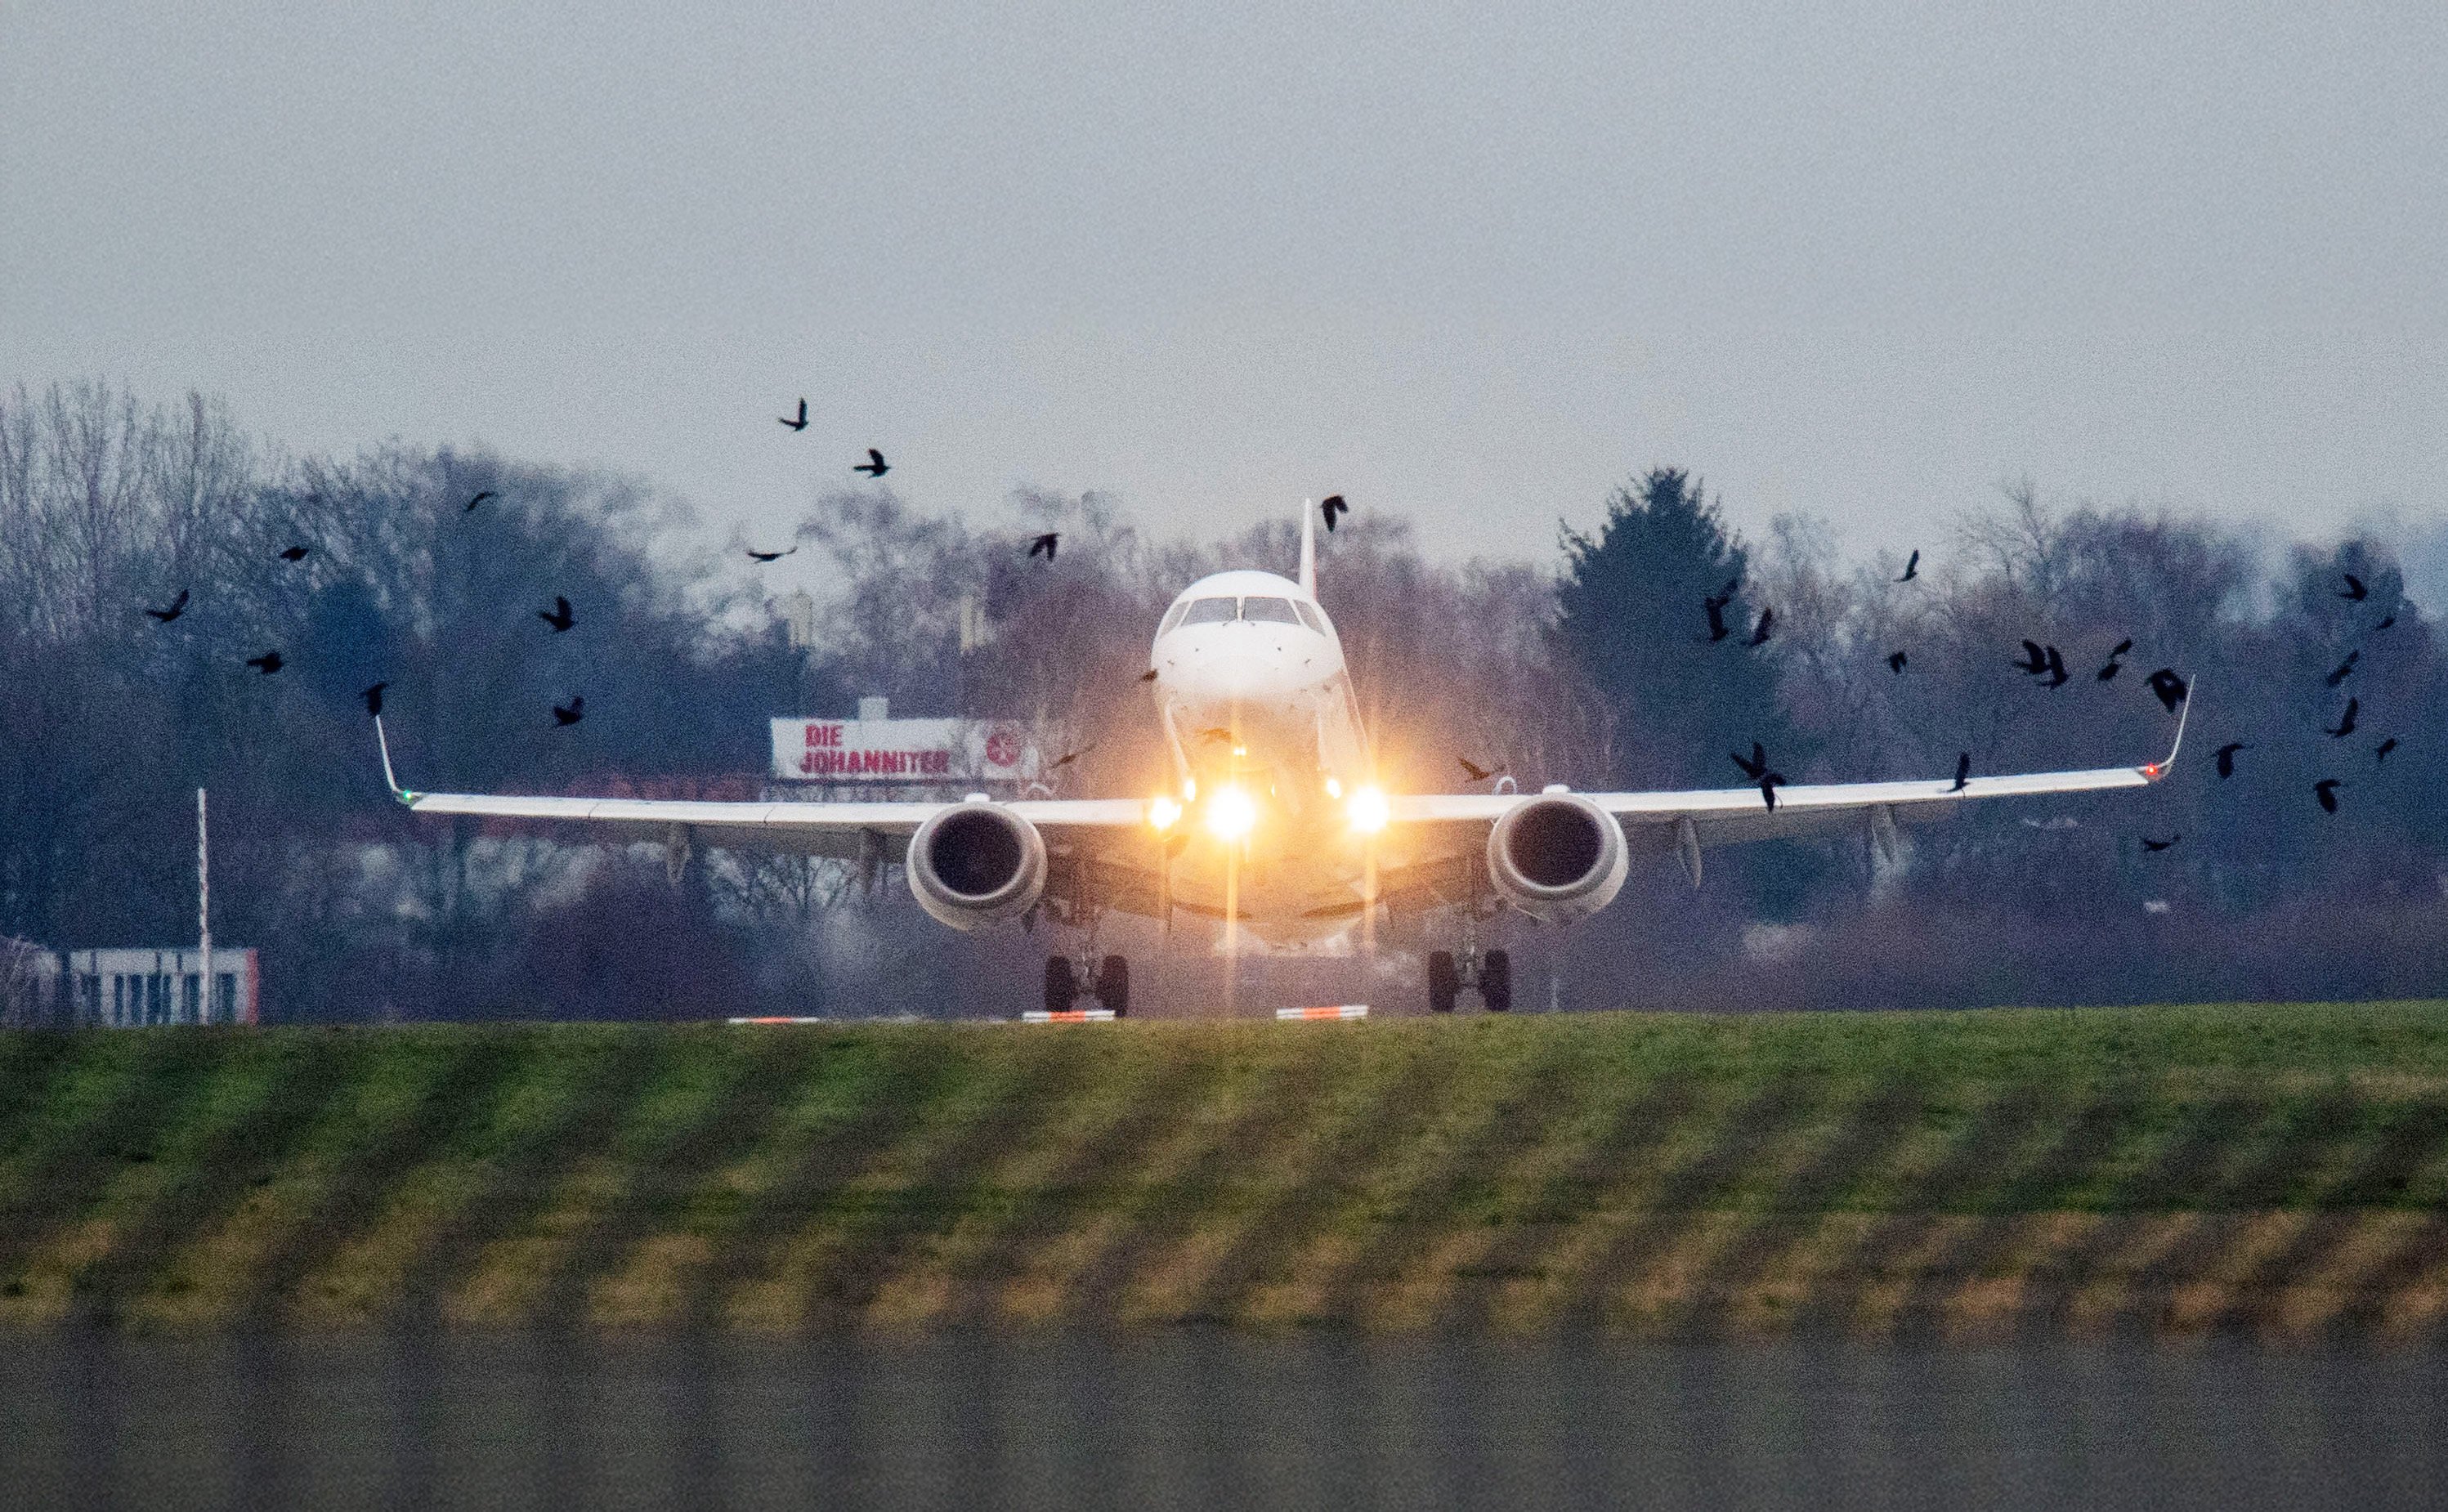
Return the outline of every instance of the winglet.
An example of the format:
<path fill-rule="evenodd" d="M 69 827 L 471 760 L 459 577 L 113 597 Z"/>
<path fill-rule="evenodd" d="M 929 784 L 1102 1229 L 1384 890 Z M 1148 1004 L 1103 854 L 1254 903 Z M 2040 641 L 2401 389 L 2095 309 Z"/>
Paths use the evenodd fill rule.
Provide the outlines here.
<path fill-rule="evenodd" d="M 1315 576 L 1315 528 L 1316 515 L 1312 501 L 1305 500 L 1303 505 L 1298 576 L 1299 586 L 1313 600 L 1316 592 Z"/>
<path fill-rule="evenodd" d="M 394 799 L 404 804 L 411 804 L 417 795 L 400 787 L 396 780 L 388 748 L 387 738 L 380 717 L 376 716 L 374 720 L 384 776 L 387 786 Z"/>
<path fill-rule="evenodd" d="M 2153 782 L 2162 779 L 2173 766 L 2180 752 L 2186 725 L 2199 690 L 2197 681 L 2188 679 L 2186 682 L 2186 697 L 2180 707 L 2178 727 L 2170 753 L 2163 760 L 2146 764 L 2139 769 L 2145 777 Z"/>

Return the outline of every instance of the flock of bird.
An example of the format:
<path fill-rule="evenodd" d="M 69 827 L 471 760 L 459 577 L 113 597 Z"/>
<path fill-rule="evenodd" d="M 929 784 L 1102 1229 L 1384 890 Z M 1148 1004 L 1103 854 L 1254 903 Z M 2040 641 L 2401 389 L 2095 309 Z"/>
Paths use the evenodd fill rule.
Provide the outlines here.
<path fill-rule="evenodd" d="M 2073 679 L 2058 647 L 2025 638 L 2020 643 L 2022 654 L 2009 664 L 2052 690 Z M 1759 791 L 1769 811 L 1776 809 L 1776 789 L 1788 780 L 1773 768 L 1761 742 L 1754 740 L 1750 754 L 1729 753 L 1730 759 Z M 1708 632 L 1699 638 L 1705 644 L 1727 641 L 1731 635 L 1724 615 L 1742 584 L 1739 577 L 1700 601 Z M 2163 667 L 2149 674 L 2144 683 L 2171 716 L 2176 713 L 2189 695 L 2189 685 L 2173 668 Z M 2117 679 L 2135 642 L 2127 637 L 2112 649 L 2092 680 L 2105 684 Z M 2362 707 L 2360 697 L 2349 696 L 2337 724 L 2322 728 L 2333 739 L 2345 739 L 2357 733 Z M 2324 813 L 2337 813 L 2343 778 L 2325 776 L 2312 784 L 2312 794 Z M 2222 781 L 2235 775 L 2237 754 L 2252 748 L 2247 741 L 2230 741 L 2214 752 L 2216 773 Z M 2358 646 L 2324 678 L 2326 688 L 2337 689 L 2353 676 L 2364 653 Z M 2368 587 L 2356 574 L 2344 573 L 2336 596 L 2353 604 L 2368 599 Z M 1758 647 L 1770 639 L 1773 609 L 1763 607 L 1746 646 Z M 1972 764 L 1969 751 L 1960 753 L 1951 793 L 1968 787 Z M 2165 838 L 2140 837 L 2144 852 L 2163 852 L 2182 841 L 2181 833 Z M 1910 662 L 1908 652 L 1899 647 L 1884 659 L 1892 674 L 1902 676 Z M 1912 550 L 1897 584 L 1917 582 L 1921 551 Z M 2383 763 L 2401 742 L 2389 735 L 2373 749 L 2375 763 Z M 1464 758 L 1462 766 L 1475 781 L 1495 774 Z M 2368 635 L 2390 629 L 2398 618 L 2393 613 L 2377 621 Z"/>

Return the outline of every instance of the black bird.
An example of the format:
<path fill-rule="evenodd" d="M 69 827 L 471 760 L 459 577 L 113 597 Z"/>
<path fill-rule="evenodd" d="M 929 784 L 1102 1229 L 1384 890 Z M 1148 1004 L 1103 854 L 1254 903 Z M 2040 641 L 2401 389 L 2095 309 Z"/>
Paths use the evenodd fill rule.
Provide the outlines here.
<path fill-rule="evenodd" d="M 1971 766 L 1971 758 L 1968 752 L 1961 752 L 1959 756 L 1953 785 L 1948 791 L 1951 793 L 1963 791 L 1967 788 Z"/>
<path fill-rule="evenodd" d="M 1056 558 L 1061 532 L 1047 532 L 1033 537 L 1024 554 L 1031 559 L 1042 555 L 1050 565 Z"/>
<path fill-rule="evenodd" d="M 362 696 L 368 715 L 377 718 L 381 715 L 384 701 L 383 695 L 388 686 L 388 681 L 378 681 L 362 691 Z"/>
<path fill-rule="evenodd" d="M 1731 604 L 1739 587 L 1741 579 L 1731 579 L 1717 593 L 1704 597 L 1704 603 L 1713 603 L 1721 607 Z"/>
<path fill-rule="evenodd" d="M 247 658 L 244 664 L 258 669 L 260 675 L 269 677 L 281 671 L 285 663 L 281 655 L 276 648 L 255 658 Z"/>
<path fill-rule="evenodd" d="M 1065 767 L 1097 748 L 1093 741 L 1090 745 L 1066 753 L 1051 763 L 1046 770 L 1049 772 Z"/>
<path fill-rule="evenodd" d="M 310 552 L 310 547 L 304 545 L 295 545 L 282 550 L 277 554 L 280 560 L 293 564 L 303 560 Z"/>
<path fill-rule="evenodd" d="M 2048 679 L 2043 685 L 2053 689 L 2064 685 L 2070 679 L 2059 649 L 2052 644 L 2044 647 L 2048 675 Z"/>
<path fill-rule="evenodd" d="M 566 728 L 577 724 L 584 718 L 584 699 L 583 696 L 574 696 L 567 706 L 554 705 L 552 712 L 557 727 Z"/>
<path fill-rule="evenodd" d="M 777 423 L 794 431 L 803 431 L 809 425 L 807 401 L 802 396 L 798 402 L 796 418 L 777 417 Z"/>
<path fill-rule="evenodd" d="M 2108 660 L 2096 675 L 2096 680 L 2103 682 L 2114 679 L 2122 670 L 2121 658 L 2132 650 L 2133 641 L 2129 638 L 2120 641 L 2109 654 Z"/>
<path fill-rule="evenodd" d="M 1902 576 L 1896 581 L 1901 584 L 1914 581 L 1917 577 L 1919 560 L 1921 553 L 1916 547 L 1910 554 L 1907 564 Z"/>
<path fill-rule="evenodd" d="M 1348 507 L 1341 494 L 1333 494 L 1324 499 L 1320 506 L 1323 520 L 1330 534 L 1336 529 L 1339 516 L 1349 511 Z"/>
<path fill-rule="evenodd" d="M 1773 608 L 1763 608 L 1753 630 L 1747 643 L 1749 647 L 1755 648 L 1764 644 L 1770 639 L 1773 615 Z"/>
<path fill-rule="evenodd" d="M 2147 680 L 2152 692 L 2159 699 L 2167 712 L 2172 715 L 2189 695 L 2188 685 L 2172 669 L 2164 667 L 2152 673 Z"/>
<path fill-rule="evenodd" d="M 2323 810 L 2333 814 L 2338 812 L 2337 789 L 2343 785 L 2341 780 L 2333 777 L 2320 780 L 2314 784 L 2314 791 Z"/>
<path fill-rule="evenodd" d="M 2350 572 L 2343 574 L 2345 586 L 2338 591 L 2338 596 L 2350 602 L 2362 602 L 2367 597 L 2368 591 L 2366 586 L 2360 578 Z"/>
<path fill-rule="evenodd" d="M 864 473 L 878 480 L 889 470 L 889 466 L 879 450 L 870 448 L 867 453 L 869 460 L 866 464 L 855 465 L 851 470 Z"/>
<path fill-rule="evenodd" d="M 2040 645 L 2033 641 L 2027 639 L 2020 641 L 2024 651 L 2023 659 L 2009 663 L 2028 675 L 2036 676 L 2048 670 L 2048 660 L 2046 653 Z"/>
<path fill-rule="evenodd" d="M 143 613 L 164 624 L 174 622 L 183 614 L 190 598 L 190 590 L 182 588 L 166 609 L 144 609 Z"/>
<path fill-rule="evenodd" d="M 575 620 L 571 604 L 565 597 L 557 596 L 553 609 L 537 611 L 537 617 L 548 624 L 556 634 L 565 632 L 574 625 Z"/>
<path fill-rule="evenodd" d="M 2359 699 L 2350 698 L 2338 726 L 2324 729 L 2324 733 L 2334 737 L 2342 738 L 2352 735 L 2356 729 L 2359 710 Z"/>
<path fill-rule="evenodd" d="M 2234 774 L 2236 754 L 2251 747 L 2246 742 L 2229 742 L 2217 750 L 2214 754 L 2218 775 L 2223 779 L 2230 778 Z"/>
<path fill-rule="evenodd" d="M 1900 674 L 1904 671 L 1908 662 L 1908 658 L 1905 651 L 1900 649 L 1891 653 L 1886 659 L 1886 663 L 1893 674 Z"/>
<path fill-rule="evenodd" d="M 2384 763 L 2387 756 L 2397 748 L 2400 742 L 2396 737 L 2388 737 L 2375 750 L 2376 763 Z"/>
<path fill-rule="evenodd" d="M 1482 781 L 1501 774 L 1506 768 L 1501 764 L 1492 769 L 1483 769 L 1466 757 L 1457 756 L 1458 761 L 1472 781 Z"/>
<path fill-rule="evenodd" d="M 1749 759 L 1737 753 L 1730 753 L 1730 757 L 1748 777 L 1754 781 L 1760 780 L 1769 770 L 1768 761 L 1762 743 L 1755 740 Z"/>
<path fill-rule="evenodd" d="M 2332 689 L 2339 686 L 2353 671 L 2361 654 L 2360 649 L 2348 653 L 2343 660 L 2326 676 L 2325 684 Z"/>
<path fill-rule="evenodd" d="M 1710 643 L 1724 641 L 1731 633 L 1724 620 L 1725 603 L 1713 597 L 1704 599 L 1704 607 L 1710 631 L 1705 640 Z"/>
<path fill-rule="evenodd" d="M 488 489 L 478 493 L 468 502 L 463 512 L 471 512 L 487 500 L 497 497 L 496 491 Z"/>
<path fill-rule="evenodd" d="M 770 564 L 786 556 L 794 554 L 798 549 L 795 545 L 786 550 L 774 552 L 759 551 L 749 547 L 745 553 L 753 560 L 761 564 Z"/>
<path fill-rule="evenodd" d="M 1152 667 L 1140 674 L 1138 679 L 1143 682 L 1153 681 L 1160 675 L 1158 669 Z"/>
<path fill-rule="evenodd" d="M 1780 773 L 1769 771 L 1763 775 L 1758 783 L 1767 810 L 1772 813 L 1776 807 L 1775 790 L 1778 786 L 1786 784 L 1788 779 Z"/>
<path fill-rule="evenodd" d="M 2140 843 L 2146 852 L 2163 852 L 2171 848 L 2181 840 L 2182 836 L 2180 833 L 2163 840 L 2157 840 L 2143 836 Z"/>

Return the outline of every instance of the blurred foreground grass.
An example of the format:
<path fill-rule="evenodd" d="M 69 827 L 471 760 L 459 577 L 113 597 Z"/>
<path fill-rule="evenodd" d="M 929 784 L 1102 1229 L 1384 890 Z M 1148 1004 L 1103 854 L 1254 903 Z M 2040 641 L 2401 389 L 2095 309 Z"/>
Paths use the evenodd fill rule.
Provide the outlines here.
<path fill-rule="evenodd" d="M 1611 1014 L 1338 1024 L 297 1029 L 0 1035 L 0 1328 L 96 1320 L 126 1328 L 557 1326 L 805 1331 L 863 1328 L 1228 1325 L 1698 1334 L 1813 1328 L 1938 1337 L 2246 1331 L 2285 1339 L 2438 1340 L 2448 1310 L 2448 1004 L 2421 1003 L 1748 1017 Z"/>

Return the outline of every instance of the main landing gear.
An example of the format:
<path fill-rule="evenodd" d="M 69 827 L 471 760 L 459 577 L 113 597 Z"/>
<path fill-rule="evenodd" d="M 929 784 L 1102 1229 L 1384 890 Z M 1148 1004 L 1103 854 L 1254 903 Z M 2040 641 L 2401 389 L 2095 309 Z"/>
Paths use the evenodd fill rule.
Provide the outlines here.
<path fill-rule="evenodd" d="M 1427 956 L 1427 988 L 1430 1010 L 1439 1013 L 1453 1013 L 1461 991 L 1466 986 L 1476 987 L 1488 1012 L 1508 1012 L 1513 999 L 1509 951 L 1500 947 L 1481 951 L 1475 945 L 1465 945 L 1461 952 L 1434 951 Z"/>
<path fill-rule="evenodd" d="M 1083 992 L 1119 1018 L 1127 1016 L 1130 993 L 1130 978 L 1127 959 L 1119 954 L 1107 954 L 1097 964 L 1092 975 L 1087 968 L 1091 956 L 1077 962 L 1069 956 L 1054 955 L 1047 958 L 1044 981 L 1044 1006 L 1050 1012 L 1066 1012 L 1073 1008 Z"/>

